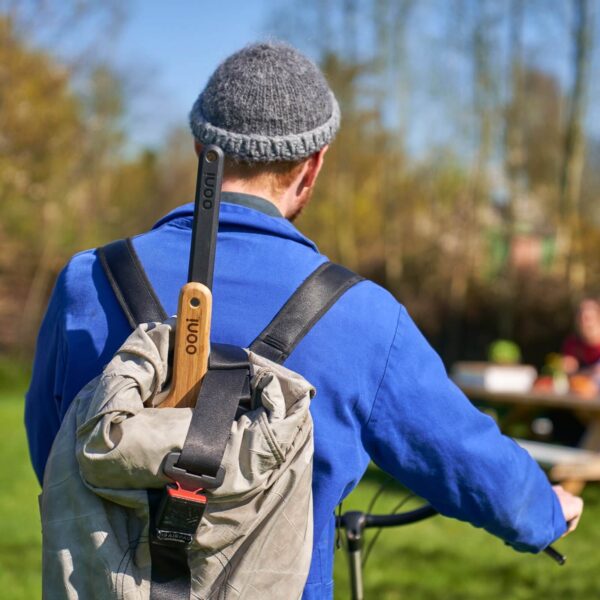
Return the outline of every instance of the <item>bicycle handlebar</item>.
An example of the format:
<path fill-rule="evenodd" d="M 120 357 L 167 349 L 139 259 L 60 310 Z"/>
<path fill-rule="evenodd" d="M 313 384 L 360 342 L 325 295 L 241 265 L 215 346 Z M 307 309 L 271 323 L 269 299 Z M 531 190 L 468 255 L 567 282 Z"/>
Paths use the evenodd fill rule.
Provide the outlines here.
<path fill-rule="evenodd" d="M 336 527 L 342 527 L 362 530 L 368 528 L 382 528 L 407 525 L 415 523 L 438 514 L 438 511 L 428 504 L 413 510 L 401 513 L 385 514 L 370 514 L 357 511 L 350 511 L 336 517 Z"/>
<path fill-rule="evenodd" d="M 336 517 L 336 527 L 341 527 L 345 528 L 349 537 L 357 541 L 360 539 L 362 531 L 367 528 L 382 528 L 406 525 L 418 522 L 440 513 L 433 506 L 427 504 L 414 510 L 396 514 L 388 514 L 382 515 L 363 513 L 359 511 L 351 511 Z M 560 565 L 564 565 L 567 558 L 551 546 L 549 546 L 542 551 Z"/>
<path fill-rule="evenodd" d="M 409 511 L 403 513 L 384 515 L 365 514 L 365 519 L 364 528 L 374 527 L 381 528 L 405 525 L 415 523 L 438 514 L 438 511 L 430 505 L 425 506 Z"/>

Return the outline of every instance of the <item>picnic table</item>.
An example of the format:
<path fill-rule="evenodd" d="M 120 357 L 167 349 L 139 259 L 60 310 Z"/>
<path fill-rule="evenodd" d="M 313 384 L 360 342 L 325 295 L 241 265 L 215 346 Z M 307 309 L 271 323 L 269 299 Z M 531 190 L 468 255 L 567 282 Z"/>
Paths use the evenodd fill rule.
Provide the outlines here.
<path fill-rule="evenodd" d="M 586 424 L 586 430 L 577 448 L 541 442 L 517 439 L 518 443 L 524 447 L 541 464 L 550 468 L 549 475 L 552 480 L 560 482 L 566 488 L 575 493 L 579 493 L 587 481 L 600 481 L 600 397 L 586 398 L 569 393 L 561 394 L 533 390 L 525 393 L 490 391 L 482 387 L 461 385 L 462 392 L 475 404 L 484 403 L 489 406 L 507 406 L 510 410 L 507 416 L 512 420 L 521 419 L 539 409 L 558 409 L 572 411 Z"/>

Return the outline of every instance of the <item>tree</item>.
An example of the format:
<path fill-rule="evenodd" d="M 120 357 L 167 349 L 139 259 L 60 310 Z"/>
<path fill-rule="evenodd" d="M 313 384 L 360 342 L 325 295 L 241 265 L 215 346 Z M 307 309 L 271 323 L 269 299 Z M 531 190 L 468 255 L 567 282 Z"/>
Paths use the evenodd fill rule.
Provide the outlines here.
<path fill-rule="evenodd" d="M 566 272 L 572 291 L 576 295 L 581 294 L 586 282 L 585 265 L 581 260 L 581 184 L 585 158 L 585 139 L 583 127 L 589 84 L 590 59 L 593 42 L 595 15 L 592 3 L 588 0 L 573 0 L 574 17 L 573 42 L 574 47 L 573 58 L 573 81 L 568 100 L 568 114 L 564 137 L 564 146 L 560 177 L 560 187 L 559 206 L 561 217 L 564 223 L 562 234 L 566 257 Z"/>
<path fill-rule="evenodd" d="M 0 17 L 0 231 L 5 241 L 0 259 L 1 281 L 6 300 L 0 308 L 1 337 L 0 348 L 19 344 L 25 351 L 31 346 L 45 302 L 57 272 L 71 254 L 86 247 L 92 247 L 106 238 L 106 216 L 112 214 L 116 203 L 112 190 L 123 137 L 120 128 L 122 109 L 120 86 L 108 68 L 98 66 L 92 73 L 86 96 L 74 90 L 72 72 L 43 50 L 32 48 L 23 41 L 8 17 Z"/>
<path fill-rule="evenodd" d="M 10 19 L 0 17 L 0 211 L 4 240 L 2 258 L 3 284 L 8 287 L 7 297 L 16 300 L 21 308 L 15 313 L 23 316 L 23 321 L 4 318 L 8 331 L 3 331 L 3 338 L 10 340 L 17 336 L 29 337 L 49 286 L 60 237 L 59 231 L 69 205 L 69 190 L 78 165 L 77 154 L 72 151 L 77 145 L 83 130 L 78 103 L 69 86 L 69 74 L 42 52 L 29 49 L 15 36 Z M 12 302 L 6 302 L 5 312 L 16 307 Z M 30 281 L 27 291 L 22 288 Z"/>

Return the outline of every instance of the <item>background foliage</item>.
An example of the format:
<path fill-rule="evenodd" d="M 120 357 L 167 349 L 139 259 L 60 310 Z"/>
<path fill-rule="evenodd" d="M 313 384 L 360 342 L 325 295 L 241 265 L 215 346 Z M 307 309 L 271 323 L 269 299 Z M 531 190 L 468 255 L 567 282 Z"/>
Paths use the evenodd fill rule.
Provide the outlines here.
<path fill-rule="evenodd" d="M 600 214 L 597 201 L 600 188 L 600 130 L 588 116 L 598 68 L 596 3 L 590 0 L 430 0 L 420 3 L 413 0 L 311 0 L 273 5 L 273 21 L 280 34 L 318 58 L 342 104 L 343 127 L 331 150 L 312 205 L 298 224 L 332 258 L 382 283 L 404 302 L 448 364 L 459 358 L 481 357 L 488 342 L 498 336 L 515 338 L 524 348 L 525 359 L 540 362 L 545 352 L 555 349 L 570 325 L 571 305 L 583 295 L 600 292 Z M 4 2 L 0 6 L 0 313 L 0 355 L 30 356 L 39 322 L 56 275 L 72 253 L 147 228 L 167 210 L 192 198 L 195 166 L 188 132 L 174 130 L 158 148 L 131 148 L 123 121 L 136 90 L 131 77 L 96 58 L 92 48 L 118 34 L 118 25 L 125 17 L 117 2 Z M 52 53 L 52 39 L 67 37 L 87 20 L 96 23 L 88 45 L 67 60 Z M 308 46 L 304 32 L 315 32 Z"/>
<path fill-rule="evenodd" d="M 526 361 L 541 362 L 545 353 L 557 348 L 570 325 L 572 306 L 581 296 L 600 293 L 600 128 L 594 106 L 598 104 L 598 3 L 594 0 L 294 0 L 273 4 L 272 29 L 318 59 L 342 105 L 343 127 L 329 153 L 312 205 L 297 224 L 326 254 L 386 286 L 405 304 L 448 365 L 458 358 L 482 358 L 488 343 L 499 335 L 519 341 Z M 155 148 L 132 147 L 125 119 L 136 96 L 147 92 L 133 76 L 100 59 L 96 49 L 118 35 L 125 2 L 83 0 L 0 0 L 0 387 L 0 452 L 4 458 L 0 474 L 0 588 L 14 599 L 39 597 L 39 524 L 34 516 L 37 485 L 29 468 L 21 422 L 24 386 L 15 361 L 29 361 L 44 308 L 58 272 L 73 253 L 145 230 L 170 209 L 192 199 L 196 167 L 188 131 L 175 129 Z M 572 563 L 561 572 L 547 558 L 522 558 L 470 526 L 439 519 L 382 536 L 367 571 L 367 591 L 378 598 L 594 598 L 595 554 L 600 541 L 598 489 L 587 488 L 587 511 L 577 536 L 562 543 Z M 369 476 L 345 507 L 365 507 L 375 488 L 377 476 Z M 54 51 L 57 39 L 66 44 L 81 27 L 90 35 L 67 57 Z M 348 597 L 344 557 L 338 553 L 336 575 L 338 598 Z M 392 496 L 380 510 L 396 503 Z"/>

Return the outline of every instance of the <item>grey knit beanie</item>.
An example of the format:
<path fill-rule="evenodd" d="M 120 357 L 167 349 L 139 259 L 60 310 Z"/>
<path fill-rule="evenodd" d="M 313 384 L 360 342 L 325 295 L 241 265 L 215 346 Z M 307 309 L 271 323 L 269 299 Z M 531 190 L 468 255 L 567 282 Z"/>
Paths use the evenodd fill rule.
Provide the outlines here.
<path fill-rule="evenodd" d="M 231 55 L 215 71 L 195 103 L 190 114 L 190 124 L 194 137 L 203 144 L 217 144 L 227 155 L 246 162 L 294 161 L 310 156 L 332 141 L 339 127 L 340 119 L 339 106 L 322 73 L 314 63 L 289 45 L 278 42 L 251 45 Z"/>

